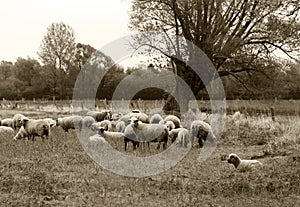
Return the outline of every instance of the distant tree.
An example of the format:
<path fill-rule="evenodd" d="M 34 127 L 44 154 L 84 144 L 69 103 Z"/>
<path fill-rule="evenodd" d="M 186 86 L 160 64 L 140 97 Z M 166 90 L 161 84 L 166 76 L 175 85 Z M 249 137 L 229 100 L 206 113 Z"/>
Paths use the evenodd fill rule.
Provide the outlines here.
<path fill-rule="evenodd" d="M 11 62 L 5 61 L 1 61 L 0 64 L 0 76 L 1 80 L 5 80 L 12 75 L 12 71 L 13 63 Z"/>
<path fill-rule="evenodd" d="M 133 0 L 130 15 L 130 29 L 140 32 L 142 37 L 137 40 L 136 49 L 144 45 L 161 52 L 174 63 L 178 75 L 186 81 L 195 95 L 205 88 L 205 83 L 200 79 L 186 62 L 195 67 L 201 66 L 201 62 L 197 62 L 198 53 L 193 44 L 201 49 L 208 57 L 212 61 L 220 76 L 231 76 L 243 85 L 245 85 L 239 75 L 245 73 L 250 74 L 258 71 L 263 73 L 267 65 L 272 65 L 274 61 L 273 57 L 276 52 L 280 51 L 289 57 L 294 58 L 295 52 L 300 52 L 300 41 L 299 2 L 292 0 L 283 0 L 279 1 L 267 0 L 191 0 Z M 160 42 L 153 40 L 147 41 L 147 36 L 142 36 L 152 31 L 158 31 L 165 34 L 165 38 L 163 40 L 172 52 L 171 55 L 164 52 L 165 50 L 160 47 Z M 172 110 L 173 99 L 169 99 L 164 108 L 166 110 Z M 207 75 L 210 80 L 214 78 L 209 76 L 210 72 L 208 68 L 203 71 L 203 75 Z M 186 41 L 185 43 L 178 38 L 173 38 L 175 35 L 184 37 Z"/>
<path fill-rule="evenodd" d="M 32 81 L 36 75 L 37 76 L 39 73 L 40 67 L 41 67 L 38 61 L 34 59 L 30 58 L 26 59 L 19 57 L 15 63 L 14 65 L 14 69 L 15 77 L 24 82 L 27 83 L 28 86 L 32 86 Z"/>

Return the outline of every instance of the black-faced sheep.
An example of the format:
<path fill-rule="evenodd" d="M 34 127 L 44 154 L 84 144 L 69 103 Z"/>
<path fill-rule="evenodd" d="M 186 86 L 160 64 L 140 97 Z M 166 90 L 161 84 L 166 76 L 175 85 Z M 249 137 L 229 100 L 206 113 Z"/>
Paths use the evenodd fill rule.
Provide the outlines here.
<path fill-rule="evenodd" d="M 1 126 L 5 126 L 13 128 L 13 119 L 9 118 L 4 118 L 6 119 L 2 119 L 1 122 Z"/>
<path fill-rule="evenodd" d="M 131 126 L 132 125 L 135 132 L 139 140 L 143 142 L 158 142 L 157 149 L 160 149 L 160 143 L 163 142 L 163 149 L 166 149 L 167 144 L 168 140 L 169 131 L 167 127 L 165 125 L 157 124 L 150 124 L 144 123 L 133 117 Z"/>
<path fill-rule="evenodd" d="M 68 129 L 79 129 L 81 132 L 82 126 L 82 118 L 83 117 L 79 116 L 73 115 L 75 116 L 72 116 L 60 118 L 57 119 L 57 126 L 61 126 L 64 131 L 67 132 L 70 130 Z"/>
<path fill-rule="evenodd" d="M 15 114 L 13 118 L 13 128 L 16 130 L 20 129 L 20 128 L 22 125 L 22 119 L 26 117 L 25 116 L 21 114 Z"/>
<path fill-rule="evenodd" d="M 102 111 L 89 111 L 87 114 L 87 116 L 91 116 L 97 121 L 95 122 L 99 122 L 105 120 L 110 120 L 111 116 L 111 111 L 109 110 L 104 110 Z"/>
<path fill-rule="evenodd" d="M 204 144 L 204 140 L 205 142 L 207 139 L 211 142 L 214 142 L 216 139 L 212 131 L 211 126 L 207 123 L 203 121 L 199 120 L 194 120 L 196 121 L 193 121 L 190 128 L 191 136 L 191 141 L 192 145 L 194 144 L 194 140 L 195 138 L 198 139 L 199 147 L 202 148 Z"/>
<path fill-rule="evenodd" d="M 23 117 L 22 120 L 22 125 L 17 134 L 15 135 L 14 140 L 21 139 L 26 137 L 31 140 L 34 141 L 35 136 L 39 136 L 43 138 L 45 137 L 48 138 L 50 134 L 50 127 L 48 122 L 41 119 L 39 120 L 28 119 L 27 117 Z"/>
<path fill-rule="evenodd" d="M 229 157 L 227 161 L 227 162 L 234 165 L 236 169 L 242 172 L 248 171 L 262 167 L 262 163 L 260 161 L 256 160 L 244 160 L 239 158 L 239 156 L 233 153 L 231 153 L 230 155 L 229 153 Z"/>
<path fill-rule="evenodd" d="M 181 122 L 179 118 L 177 116 L 173 115 L 167 115 L 169 116 L 165 117 L 164 121 L 167 122 L 168 121 L 172 121 L 174 123 L 175 127 L 176 128 L 180 128 L 181 126 Z"/>

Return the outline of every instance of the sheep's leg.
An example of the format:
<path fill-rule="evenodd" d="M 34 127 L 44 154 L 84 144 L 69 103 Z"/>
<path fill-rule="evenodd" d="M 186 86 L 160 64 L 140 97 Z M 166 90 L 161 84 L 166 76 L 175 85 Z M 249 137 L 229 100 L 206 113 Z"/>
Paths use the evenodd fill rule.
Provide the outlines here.
<path fill-rule="evenodd" d="M 161 149 L 160 148 L 160 141 L 158 141 L 157 150 Z"/>
<path fill-rule="evenodd" d="M 202 139 L 200 138 L 198 139 L 199 143 L 199 148 L 202 148 L 204 144 Z"/>
<path fill-rule="evenodd" d="M 124 140 L 124 149 L 126 152 L 127 148 L 127 142 L 128 141 Z"/>

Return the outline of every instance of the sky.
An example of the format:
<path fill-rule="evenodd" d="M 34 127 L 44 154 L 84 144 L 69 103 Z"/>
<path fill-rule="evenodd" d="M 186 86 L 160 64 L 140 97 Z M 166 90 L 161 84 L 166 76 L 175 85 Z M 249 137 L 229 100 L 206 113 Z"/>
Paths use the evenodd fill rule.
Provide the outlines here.
<path fill-rule="evenodd" d="M 55 22 L 64 22 L 73 28 L 75 32 L 76 43 L 90 44 L 93 48 L 99 49 L 122 36 L 130 34 L 128 27 L 128 11 L 130 7 L 130 0 L 41 0 L 12 0 L 6 1 L 2 0 L 0 10 L 0 60 L 15 62 L 18 57 L 26 58 L 28 57 L 38 59 L 37 51 L 46 32 L 48 26 Z"/>

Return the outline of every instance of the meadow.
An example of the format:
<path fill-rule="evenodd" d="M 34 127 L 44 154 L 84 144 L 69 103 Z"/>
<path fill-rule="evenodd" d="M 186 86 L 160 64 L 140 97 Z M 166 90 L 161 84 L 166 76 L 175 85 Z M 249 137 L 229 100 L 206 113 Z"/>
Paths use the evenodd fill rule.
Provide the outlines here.
<path fill-rule="evenodd" d="M 214 152 L 207 160 L 200 163 L 197 159 L 201 150 L 195 146 L 176 166 L 160 174 L 141 178 L 127 177 L 111 173 L 97 164 L 87 155 L 78 139 L 74 130 L 66 134 L 60 127 L 53 128 L 49 140 L 38 139 L 34 142 L 23 140 L 14 141 L 11 134 L 0 134 L 0 206 L 7 206 L 202 206 L 206 207 L 217 206 L 239 207 L 244 206 L 300 206 L 300 116 L 299 101 L 247 101 L 237 100 L 227 102 L 227 110 L 226 127 Z M 58 117 L 70 114 L 69 106 L 70 102 L 64 101 L 36 103 L 31 101 L 17 102 L 1 101 L 0 118 L 10 117 L 18 111 L 31 118 Z M 263 168 L 253 172 L 239 172 L 225 161 L 221 161 L 221 155 L 227 155 L 232 152 L 236 153 L 241 157 L 247 159 L 255 158 L 263 163 Z M 161 107 L 162 101 L 137 101 L 132 105 L 146 111 Z M 124 153 L 123 142 L 119 140 L 112 143 L 114 147 Z M 241 111 L 243 115 L 239 120 L 233 120 L 230 115 L 237 110 Z M 199 101 L 200 109 L 209 110 L 209 101 Z M 96 103 L 99 109 L 109 107 L 106 101 L 101 100 Z M 270 110 L 272 106 L 275 111 L 273 119 Z M 127 153 L 133 153 L 131 144 Z M 156 151 L 152 145 L 151 152 Z M 138 150 L 137 156 L 143 154 Z"/>

